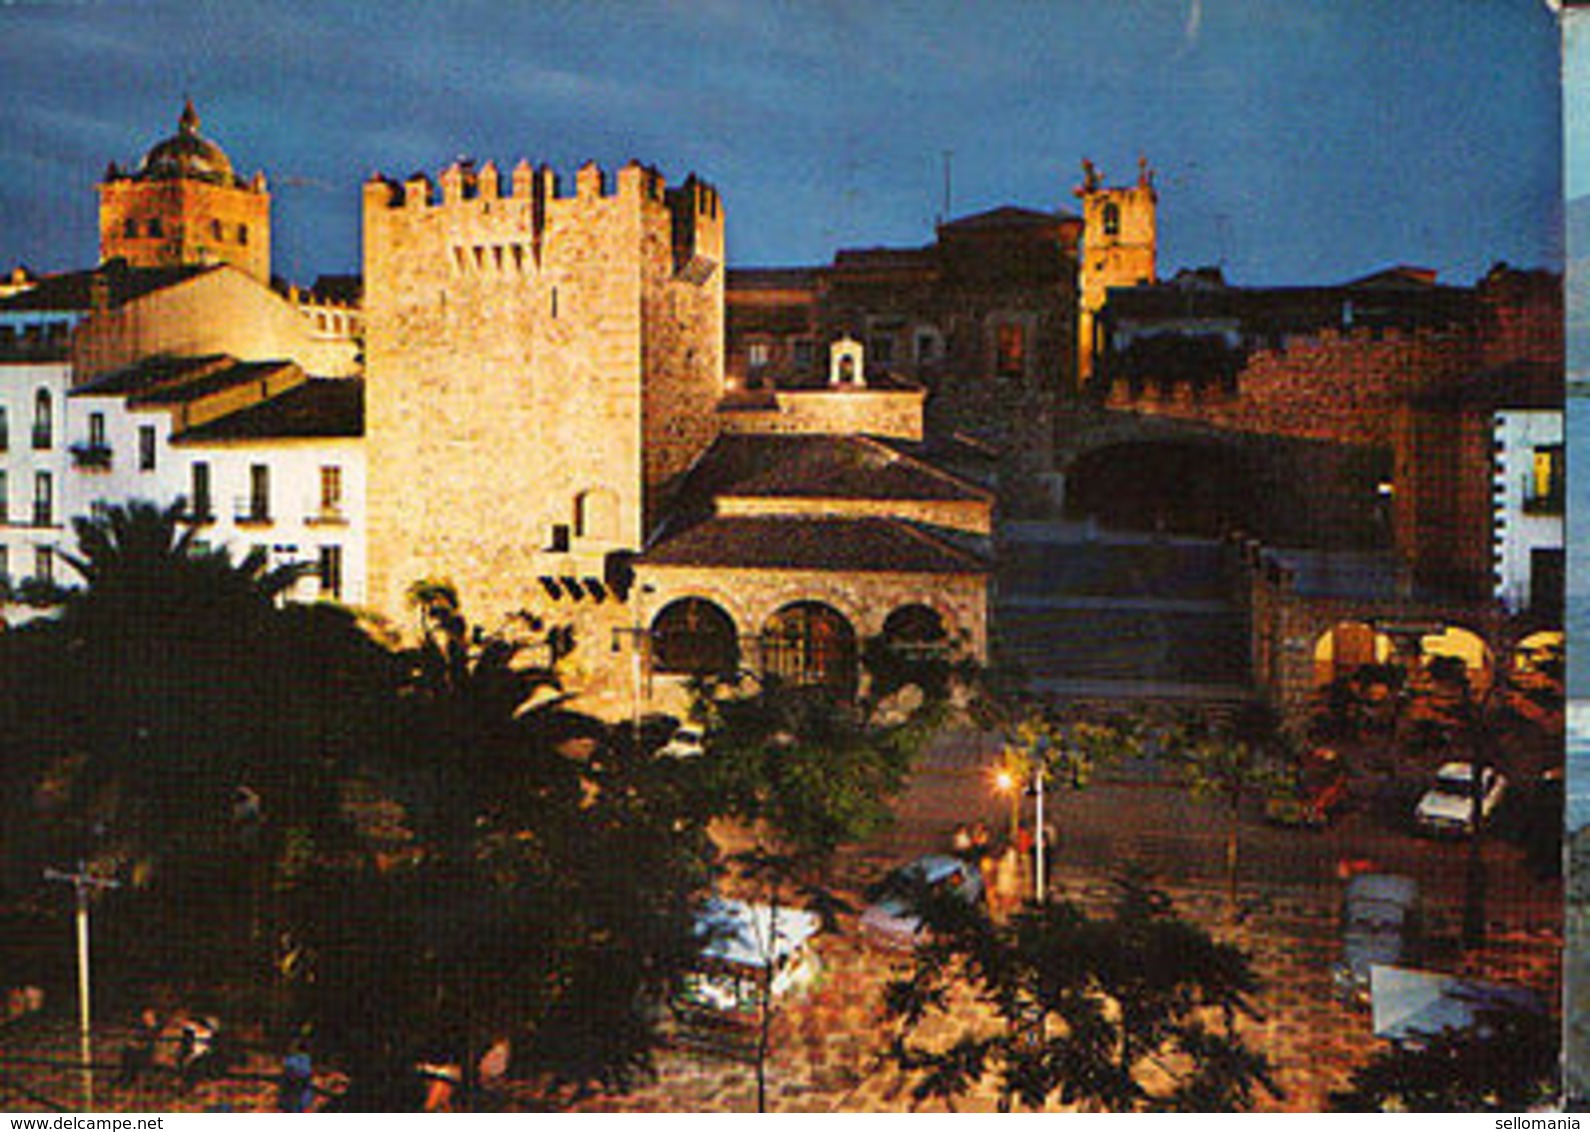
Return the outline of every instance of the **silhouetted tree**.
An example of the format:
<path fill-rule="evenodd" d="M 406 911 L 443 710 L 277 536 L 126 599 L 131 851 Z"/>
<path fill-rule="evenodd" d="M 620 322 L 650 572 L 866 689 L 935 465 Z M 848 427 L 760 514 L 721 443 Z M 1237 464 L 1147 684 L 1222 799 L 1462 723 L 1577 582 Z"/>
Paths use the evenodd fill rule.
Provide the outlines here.
<path fill-rule="evenodd" d="M 938 1100 L 950 1106 L 983 1080 L 993 1079 L 1006 1101 L 1040 1109 L 1051 1103 L 1112 1111 L 1221 1111 L 1248 1108 L 1260 1089 L 1276 1094 L 1266 1058 L 1248 1047 L 1236 1025 L 1237 1016 L 1254 1013 L 1248 1001 L 1258 984 L 1245 954 L 1174 915 L 1167 897 L 1135 882 L 1124 881 L 1108 914 L 1092 917 L 1079 905 L 1062 899 L 1031 906 L 999 924 L 950 898 L 927 905 L 932 937 L 918 948 L 911 977 L 889 984 L 884 1002 L 896 1026 L 891 1059 L 911 1084 L 914 1101 Z M 950 1039 L 929 1043 L 926 1036 L 947 1023 L 955 1027 Z"/>
<path fill-rule="evenodd" d="M 1350 1087 L 1331 1094 L 1332 1110 L 1352 1112 L 1417 1112 L 1528 1111 L 1559 1099 L 1560 1026 L 1547 1014 L 1517 1007 L 1498 1006 L 1477 1011 L 1472 1025 L 1389 1045 L 1352 1073 Z"/>

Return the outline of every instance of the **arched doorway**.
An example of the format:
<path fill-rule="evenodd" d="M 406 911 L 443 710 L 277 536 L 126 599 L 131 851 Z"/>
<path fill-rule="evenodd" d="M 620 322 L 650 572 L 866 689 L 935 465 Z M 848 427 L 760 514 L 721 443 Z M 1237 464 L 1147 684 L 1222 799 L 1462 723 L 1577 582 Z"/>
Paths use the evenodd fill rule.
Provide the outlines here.
<path fill-rule="evenodd" d="M 676 600 L 664 607 L 652 622 L 650 637 L 653 670 L 660 674 L 689 675 L 727 675 L 739 669 L 739 644 L 735 625 L 731 617 L 715 603 L 701 598 L 689 597 Z"/>
<path fill-rule="evenodd" d="M 1118 443 L 1086 452 L 1075 461 L 1066 477 L 1066 515 L 1074 519 L 1092 518 L 1107 527 L 1136 530 L 1157 530 L 1216 538 L 1232 528 L 1256 529 L 1257 502 L 1253 475 L 1242 455 L 1228 446 L 1180 441 L 1138 441 Z"/>
<path fill-rule="evenodd" d="M 1456 678 L 1460 672 L 1467 685 L 1476 692 L 1482 692 L 1490 686 L 1493 671 L 1491 653 L 1483 638 L 1470 630 L 1457 626 L 1446 626 L 1441 633 L 1425 635 L 1421 640 L 1420 669 L 1424 678 L 1450 682 Z"/>
<path fill-rule="evenodd" d="M 847 699 L 855 694 L 857 681 L 857 652 L 855 632 L 845 616 L 821 602 L 802 601 L 783 606 L 768 621 L 761 638 L 763 674 L 796 686 L 822 686 Z"/>
<path fill-rule="evenodd" d="M 1563 673 L 1565 634 L 1558 630 L 1543 630 L 1527 635 L 1514 647 L 1513 668 L 1515 673 L 1540 675 L 1561 680 Z"/>
<path fill-rule="evenodd" d="M 1345 621 L 1337 624 L 1320 636 L 1316 642 L 1314 653 L 1314 686 L 1319 688 L 1354 678 L 1367 667 L 1377 667 L 1389 664 L 1394 656 L 1393 642 L 1389 636 L 1376 630 L 1365 622 Z"/>

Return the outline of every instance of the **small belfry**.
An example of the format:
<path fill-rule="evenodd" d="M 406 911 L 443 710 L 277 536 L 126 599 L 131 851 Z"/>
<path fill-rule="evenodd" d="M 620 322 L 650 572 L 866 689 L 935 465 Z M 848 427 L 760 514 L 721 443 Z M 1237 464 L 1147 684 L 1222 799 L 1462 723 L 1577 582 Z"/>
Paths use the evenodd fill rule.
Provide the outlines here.
<path fill-rule="evenodd" d="M 1096 315 L 1105 306 L 1110 288 L 1136 286 L 1156 282 L 1157 232 L 1157 195 L 1153 182 L 1153 172 L 1145 158 L 1140 158 L 1137 183 L 1126 187 L 1106 187 L 1099 169 L 1089 160 L 1083 160 L 1084 181 L 1074 192 L 1083 204 L 1083 250 L 1080 277 L 1080 303 L 1078 329 L 1078 380 L 1085 383 L 1092 374 L 1094 360 L 1104 348 L 1096 339 Z"/>
<path fill-rule="evenodd" d="M 263 173 L 246 180 L 235 173 L 231 160 L 220 146 L 200 134 L 200 118 L 190 99 L 185 101 L 175 134 L 156 143 L 129 173 L 111 164 L 98 188 L 101 263 L 119 259 L 134 267 L 175 267 L 228 262 L 268 286 L 271 268 L 270 198 Z"/>

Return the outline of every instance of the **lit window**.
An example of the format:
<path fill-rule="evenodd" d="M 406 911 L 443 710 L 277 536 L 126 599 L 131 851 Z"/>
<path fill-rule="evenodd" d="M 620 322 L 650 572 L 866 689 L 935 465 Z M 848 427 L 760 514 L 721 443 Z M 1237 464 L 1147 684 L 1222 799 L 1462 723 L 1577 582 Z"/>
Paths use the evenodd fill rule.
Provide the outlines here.
<path fill-rule="evenodd" d="M 996 373 L 1002 377 L 1021 377 L 1025 375 L 1025 330 L 1022 325 L 1015 323 L 1003 323 L 998 326 L 996 333 Z"/>
<path fill-rule="evenodd" d="M 770 356 L 769 344 L 764 341 L 754 341 L 748 345 L 748 365 L 753 369 L 763 368 L 768 364 Z"/>
<path fill-rule="evenodd" d="M 322 515 L 333 516 L 340 514 L 342 507 L 342 479 L 340 466 L 329 465 L 320 467 L 320 510 Z"/>
<path fill-rule="evenodd" d="M 1535 511 L 1561 510 L 1563 495 L 1563 445 L 1538 446 L 1534 451 L 1530 494 L 1525 504 Z"/>

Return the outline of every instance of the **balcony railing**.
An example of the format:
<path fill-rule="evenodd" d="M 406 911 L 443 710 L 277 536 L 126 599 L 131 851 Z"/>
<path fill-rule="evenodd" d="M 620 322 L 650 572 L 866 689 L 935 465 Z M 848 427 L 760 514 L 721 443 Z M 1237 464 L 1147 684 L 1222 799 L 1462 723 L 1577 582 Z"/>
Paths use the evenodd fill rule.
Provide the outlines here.
<path fill-rule="evenodd" d="M 113 454 L 112 450 L 108 445 L 101 443 L 84 443 L 73 445 L 69 450 L 76 467 L 86 470 L 107 470 L 112 466 Z"/>
<path fill-rule="evenodd" d="M 340 500 L 329 501 L 317 496 L 307 502 L 304 509 L 305 523 L 309 525 L 345 525 L 348 521 L 344 505 Z"/>
<path fill-rule="evenodd" d="M 239 497 L 234 500 L 233 514 L 235 523 L 242 525 L 264 525 L 272 522 L 268 501 L 253 497 Z"/>

